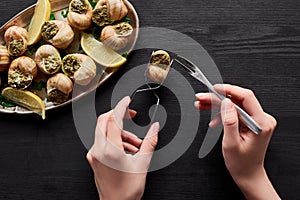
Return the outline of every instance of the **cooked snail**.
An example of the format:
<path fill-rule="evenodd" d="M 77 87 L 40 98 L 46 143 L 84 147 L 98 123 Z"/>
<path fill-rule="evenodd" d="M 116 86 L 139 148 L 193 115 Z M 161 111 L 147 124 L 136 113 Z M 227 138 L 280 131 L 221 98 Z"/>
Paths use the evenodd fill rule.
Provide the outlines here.
<path fill-rule="evenodd" d="M 32 59 L 28 57 L 22 56 L 12 61 L 8 71 L 8 84 L 12 87 L 16 88 L 21 89 L 27 88 L 31 83 L 33 79 L 34 78 L 35 78 L 37 74 L 37 70 L 36 63 Z"/>
<path fill-rule="evenodd" d="M 84 30 L 90 27 L 91 26 L 93 9 L 89 2 L 86 0 L 72 0 L 69 6 L 69 12 L 67 18 L 70 25 L 75 28 L 79 30 Z"/>
<path fill-rule="evenodd" d="M 128 44 L 129 40 L 129 36 L 132 34 L 133 30 L 132 26 L 130 24 L 123 22 L 115 25 L 111 25 L 104 27 L 101 33 L 100 39 L 103 43 L 104 44 L 114 50 L 119 50 L 123 48 Z"/>
<path fill-rule="evenodd" d="M 147 72 L 148 78 L 157 83 L 162 83 L 166 78 L 169 72 L 171 63 L 171 59 L 168 53 L 162 50 L 160 50 L 153 53 L 150 60 L 150 64 L 148 66 L 148 74 Z"/>
<path fill-rule="evenodd" d="M 7 48 L 1 45 L 0 46 L 0 72 L 3 72 L 7 70 L 10 64 L 10 56 L 8 52 Z"/>
<path fill-rule="evenodd" d="M 123 1 L 124 0 L 99 0 L 93 12 L 92 19 L 92 21 L 98 25 L 99 26 L 103 26 L 108 24 L 112 24 L 115 20 L 116 21 L 120 20 L 128 14 L 128 10 L 126 6 Z"/>
<path fill-rule="evenodd" d="M 72 42 L 74 38 L 74 33 L 72 29 L 68 23 L 66 22 L 61 21 L 57 20 L 50 20 L 52 21 L 45 22 L 42 27 L 42 35 L 43 39 L 51 44 L 55 47 L 61 49 L 66 49 Z"/>
<path fill-rule="evenodd" d="M 27 49 L 27 46 L 28 34 L 26 30 L 26 29 L 17 26 L 13 26 L 9 28 L 8 28 L 5 33 L 4 36 L 6 44 L 8 48 L 8 53 L 13 56 L 19 56 L 25 53 Z"/>
<path fill-rule="evenodd" d="M 59 71 L 62 63 L 60 55 L 57 49 L 54 47 L 50 45 L 42 45 L 37 51 L 35 55 L 35 61 L 39 69 L 44 73 L 50 75 L 48 74 L 53 74 Z"/>
<path fill-rule="evenodd" d="M 96 75 L 96 65 L 92 59 L 90 57 L 83 54 L 69 54 L 63 58 L 62 64 L 62 69 L 65 74 L 71 78 L 73 78 L 75 82 L 76 83 L 80 85 L 87 85 L 93 80 Z"/>
<path fill-rule="evenodd" d="M 60 104 L 65 102 L 68 100 L 69 96 L 73 89 L 73 83 L 69 77 L 61 73 L 59 73 L 48 79 L 46 88 L 47 90 L 47 95 L 49 100 L 55 104 Z"/>

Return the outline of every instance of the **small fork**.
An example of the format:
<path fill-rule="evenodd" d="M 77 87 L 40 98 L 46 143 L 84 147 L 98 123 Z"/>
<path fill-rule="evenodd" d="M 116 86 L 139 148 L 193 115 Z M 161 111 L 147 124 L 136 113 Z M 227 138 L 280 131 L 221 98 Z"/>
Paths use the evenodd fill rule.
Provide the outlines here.
<path fill-rule="evenodd" d="M 215 90 L 213 86 L 209 81 L 198 67 L 193 63 L 187 59 L 179 55 L 177 55 L 177 56 L 174 60 L 178 63 L 193 77 L 201 82 L 206 86 L 207 86 L 209 90 L 215 94 L 220 100 L 224 100 L 226 97 Z M 251 116 L 241 108 L 238 105 L 234 104 L 235 107 L 240 116 L 241 121 L 253 132 L 258 135 L 262 132 L 262 131 L 261 127 L 257 124 Z M 186 64 L 182 63 L 185 62 Z"/>

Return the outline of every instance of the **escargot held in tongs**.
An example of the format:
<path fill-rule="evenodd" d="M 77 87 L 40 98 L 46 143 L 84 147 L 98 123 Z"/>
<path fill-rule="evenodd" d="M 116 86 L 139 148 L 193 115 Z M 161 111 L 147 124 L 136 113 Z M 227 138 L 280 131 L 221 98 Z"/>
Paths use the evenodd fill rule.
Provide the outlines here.
<path fill-rule="evenodd" d="M 132 34 L 133 30 L 132 26 L 129 24 L 125 22 L 121 22 L 121 23 L 115 25 L 111 25 L 104 27 L 101 33 L 100 39 L 102 42 L 104 44 L 114 50 L 119 50 L 123 48 L 128 44 L 129 40 L 129 36 Z"/>
<path fill-rule="evenodd" d="M 8 84 L 12 87 L 20 89 L 24 89 L 28 87 L 36 76 L 37 74 L 37 70 L 36 63 L 31 58 L 24 56 L 22 56 L 12 61 L 8 71 Z"/>
<path fill-rule="evenodd" d="M 70 54 L 66 56 L 65 56 L 62 61 L 63 65 L 62 66 L 62 71 L 68 76 L 73 79 L 74 79 L 75 83 L 79 84 L 80 85 L 87 85 L 93 80 L 96 75 L 97 68 L 95 63 L 89 56 L 82 54 Z"/>
<path fill-rule="evenodd" d="M 147 69 L 147 74 L 148 78 L 157 83 L 162 83 L 166 78 L 169 72 L 172 61 L 171 63 L 171 59 L 170 56 L 166 51 L 160 50 L 153 52 L 151 57 L 150 62 Z"/>
<path fill-rule="evenodd" d="M 59 51 L 54 47 L 51 45 L 42 45 L 37 51 L 35 55 L 35 61 L 40 71 L 48 75 L 53 74 L 59 71 L 62 63 Z"/>
<path fill-rule="evenodd" d="M 45 22 L 42 27 L 42 35 L 43 39 L 51 44 L 55 47 L 61 49 L 66 49 L 72 42 L 74 38 L 74 33 L 72 29 L 68 23 L 63 21 L 55 20 L 50 20 L 52 21 Z"/>
<path fill-rule="evenodd" d="M 68 21 L 71 26 L 79 30 L 84 30 L 90 27 L 91 26 L 93 9 L 89 2 L 86 0 L 72 0 L 69 6 L 69 12 L 67 16 Z"/>
<path fill-rule="evenodd" d="M 110 24 L 111 24 L 115 21 L 119 21 L 120 20 L 128 14 L 128 10 L 126 6 L 123 1 L 124 0 L 100 0 L 95 7 L 92 17 L 92 21 L 99 26 L 104 26 Z"/>
<path fill-rule="evenodd" d="M 17 26 L 13 26 L 9 28 L 8 28 L 5 33 L 4 36 L 6 44 L 8 49 L 8 53 L 12 56 L 19 56 L 25 53 L 27 49 L 27 46 L 28 34 L 26 30 L 26 29 Z"/>
<path fill-rule="evenodd" d="M 60 104 L 66 102 L 69 98 L 69 94 L 72 92 L 73 88 L 73 83 L 69 77 L 64 74 L 60 73 L 57 74 L 48 79 L 46 88 L 47 90 L 47 96 L 49 100 L 55 104 Z"/>

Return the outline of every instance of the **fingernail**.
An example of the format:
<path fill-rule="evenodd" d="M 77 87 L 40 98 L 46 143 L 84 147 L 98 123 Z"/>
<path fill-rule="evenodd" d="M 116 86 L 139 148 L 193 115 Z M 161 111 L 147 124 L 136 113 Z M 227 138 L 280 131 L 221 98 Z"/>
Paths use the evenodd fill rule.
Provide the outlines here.
<path fill-rule="evenodd" d="M 195 101 L 194 103 L 194 107 L 199 108 L 200 102 L 199 101 Z"/>
<path fill-rule="evenodd" d="M 159 122 L 157 122 L 153 124 L 153 131 L 156 133 L 158 133 L 160 128 Z"/>
<path fill-rule="evenodd" d="M 216 87 L 219 88 L 224 86 L 221 84 L 215 84 L 214 87 L 215 89 Z"/>
<path fill-rule="evenodd" d="M 207 93 L 198 93 L 194 96 L 196 96 L 196 98 L 202 98 L 207 96 Z"/>
<path fill-rule="evenodd" d="M 125 100 L 127 104 L 129 104 L 131 100 L 129 96 L 125 96 L 127 97 L 124 97 L 124 102 Z"/>

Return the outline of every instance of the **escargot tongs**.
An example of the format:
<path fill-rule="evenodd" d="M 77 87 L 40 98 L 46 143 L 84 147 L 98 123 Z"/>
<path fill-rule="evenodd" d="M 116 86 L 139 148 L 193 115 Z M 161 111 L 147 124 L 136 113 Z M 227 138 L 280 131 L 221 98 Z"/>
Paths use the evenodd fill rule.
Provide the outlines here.
<path fill-rule="evenodd" d="M 208 87 L 208 89 L 216 95 L 220 100 L 224 100 L 226 97 L 215 90 L 213 86 L 208 80 L 199 68 L 193 63 L 187 59 L 181 56 L 177 55 L 177 58 L 175 58 L 175 61 L 179 63 L 190 75 L 201 82 Z M 235 107 L 240 116 L 241 121 L 253 132 L 258 135 L 259 134 L 260 134 L 262 130 L 260 126 L 255 122 L 251 116 L 241 108 L 238 105 L 234 104 Z"/>

